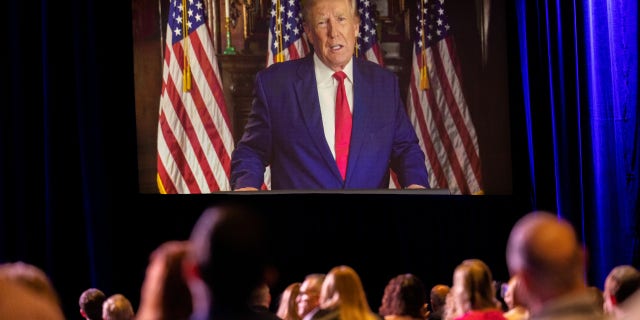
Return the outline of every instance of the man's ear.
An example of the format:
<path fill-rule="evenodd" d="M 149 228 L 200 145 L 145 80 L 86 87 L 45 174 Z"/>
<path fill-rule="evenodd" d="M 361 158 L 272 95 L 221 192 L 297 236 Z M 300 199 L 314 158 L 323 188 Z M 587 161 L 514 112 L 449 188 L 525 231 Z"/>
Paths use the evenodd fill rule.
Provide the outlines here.
<path fill-rule="evenodd" d="M 609 294 L 609 298 L 611 302 L 611 305 L 616 306 L 618 305 L 617 300 L 614 294 Z"/>
<path fill-rule="evenodd" d="M 518 272 L 518 276 L 520 281 L 519 285 L 523 290 L 524 288 L 523 292 L 528 292 L 532 286 L 532 281 L 535 281 L 528 272 L 524 271 Z"/>
<path fill-rule="evenodd" d="M 185 258 L 182 263 L 182 272 L 183 276 L 187 281 L 197 279 L 201 279 L 199 270 L 198 266 L 193 259 L 187 258 Z"/>
<path fill-rule="evenodd" d="M 87 317 L 86 313 L 85 312 L 81 307 L 80 310 L 79 310 L 82 317 L 86 319 Z"/>

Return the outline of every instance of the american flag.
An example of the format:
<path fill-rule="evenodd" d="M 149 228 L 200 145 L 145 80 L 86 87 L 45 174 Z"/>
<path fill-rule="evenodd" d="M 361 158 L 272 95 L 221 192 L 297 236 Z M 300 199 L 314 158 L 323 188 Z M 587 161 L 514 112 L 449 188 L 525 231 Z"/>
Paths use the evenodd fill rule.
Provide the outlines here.
<path fill-rule="evenodd" d="M 377 40 L 377 32 L 375 19 L 375 15 L 371 7 L 371 0 L 357 0 L 358 11 L 360 16 L 360 26 L 357 40 L 356 53 L 357 56 L 377 63 L 382 66 L 384 65 L 379 44 Z"/>
<path fill-rule="evenodd" d="M 157 180 L 160 193 L 204 193 L 229 190 L 230 156 L 235 147 L 214 49 L 206 20 L 204 4 L 201 0 L 171 0 L 169 12 L 165 47 L 157 142 Z"/>
<path fill-rule="evenodd" d="M 426 165 L 430 175 L 430 184 L 432 188 L 448 188 L 452 194 L 483 194 L 479 149 L 475 129 L 462 91 L 461 74 L 450 26 L 445 13 L 444 0 L 419 0 L 417 4 L 417 20 L 412 58 L 412 66 L 407 103 L 408 113 L 415 128 L 426 157 Z"/>
<path fill-rule="evenodd" d="M 267 66 L 272 64 L 289 60 L 293 60 L 304 57 L 310 52 L 310 48 L 303 31 L 299 0 L 272 0 L 272 4 L 270 14 L 270 26 L 268 36 L 268 40 L 269 48 L 267 58 Z"/>

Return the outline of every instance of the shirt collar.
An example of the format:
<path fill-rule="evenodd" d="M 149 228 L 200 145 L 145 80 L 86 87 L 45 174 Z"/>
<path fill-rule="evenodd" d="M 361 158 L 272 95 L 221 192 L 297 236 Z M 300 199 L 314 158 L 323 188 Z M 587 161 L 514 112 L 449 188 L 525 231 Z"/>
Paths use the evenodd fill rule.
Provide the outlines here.
<path fill-rule="evenodd" d="M 320 60 L 318 56 L 314 52 L 314 66 L 316 75 L 316 79 L 321 80 L 328 81 L 333 80 L 333 75 L 335 72 L 328 67 Z M 347 75 L 347 79 L 353 84 L 353 57 L 347 64 L 342 71 Z"/>

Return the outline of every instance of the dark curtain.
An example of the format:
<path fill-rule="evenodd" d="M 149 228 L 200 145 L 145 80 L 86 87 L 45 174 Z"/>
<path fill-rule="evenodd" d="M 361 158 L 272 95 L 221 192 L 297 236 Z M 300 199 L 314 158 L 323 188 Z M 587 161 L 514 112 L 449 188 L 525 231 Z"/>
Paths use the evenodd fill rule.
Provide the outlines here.
<path fill-rule="evenodd" d="M 517 26 L 516 49 L 519 67 L 512 79 L 516 80 L 521 100 L 512 103 L 524 126 L 519 129 L 521 136 L 526 137 L 526 144 L 515 147 L 528 156 L 529 183 L 525 188 L 534 209 L 550 210 L 572 221 L 581 234 L 590 255 L 590 278 L 594 284 L 602 284 L 609 271 L 616 265 L 638 263 L 639 169 L 640 142 L 637 99 L 638 83 L 637 58 L 638 30 L 636 1 L 604 0 L 582 1 L 549 0 L 528 1 L 522 0 L 515 3 L 515 20 L 513 25 Z"/>
<path fill-rule="evenodd" d="M 115 278 L 121 277 L 120 246 L 133 245 L 119 241 L 120 232 L 137 210 L 145 210 L 138 205 L 135 112 L 133 87 L 131 2 L 81 0 L 32 2 L 11 0 L 3 2 L 2 27 L 5 57 L 2 61 L 2 105 L 0 113 L 0 165 L 2 169 L 0 188 L 0 261 L 22 260 L 41 266 L 51 277 L 64 300 L 68 317 L 76 312 L 76 302 L 80 292 L 90 286 L 96 286 L 110 292 Z M 510 80 L 514 182 L 514 198 L 528 208 L 551 210 L 571 220 L 580 231 L 590 252 L 590 281 L 600 287 L 606 274 L 615 264 L 638 263 L 638 176 L 639 142 L 637 102 L 637 1 L 596 0 L 581 2 L 559 0 L 509 1 L 508 16 L 510 31 Z M 138 230 L 135 240 L 145 241 L 145 230 Z M 141 270 L 135 269 L 135 278 L 142 277 Z M 190 226 L 191 216 L 183 224 Z"/>
<path fill-rule="evenodd" d="M 68 307 L 67 316 L 78 315 L 77 300 L 81 291 L 92 285 L 109 290 L 114 275 L 112 253 L 120 248 L 111 248 L 117 235 L 118 221 L 112 221 L 113 212 L 131 211 L 132 196 L 137 192 L 137 164 L 135 154 L 135 108 L 134 104 L 130 2 L 72 0 L 62 1 L 2 1 L 2 41 L 3 45 L 0 126 L 0 161 L 2 179 L 0 185 L 0 262 L 23 260 L 41 267 L 52 279 L 61 297 Z"/>

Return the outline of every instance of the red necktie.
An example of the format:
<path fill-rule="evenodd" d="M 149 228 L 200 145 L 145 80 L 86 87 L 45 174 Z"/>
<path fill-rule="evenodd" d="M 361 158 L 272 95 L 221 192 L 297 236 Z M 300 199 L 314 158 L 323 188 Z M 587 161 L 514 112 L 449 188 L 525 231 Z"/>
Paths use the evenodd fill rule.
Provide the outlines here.
<path fill-rule="evenodd" d="M 338 80 L 338 85 L 336 97 L 335 131 L 335 152 L 337 165 L 344 181 L 345 180 L 350 141 L 352 124 L 352 117 L 344 85 L 344 80 L 346 77 L 346 73 L 339 71 L 332 76 Z"/>

